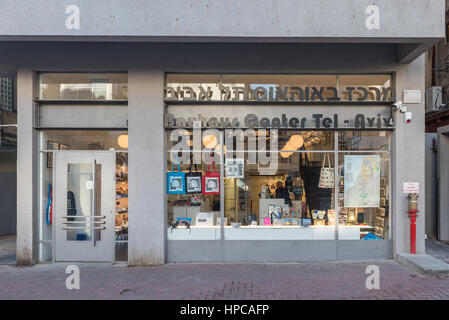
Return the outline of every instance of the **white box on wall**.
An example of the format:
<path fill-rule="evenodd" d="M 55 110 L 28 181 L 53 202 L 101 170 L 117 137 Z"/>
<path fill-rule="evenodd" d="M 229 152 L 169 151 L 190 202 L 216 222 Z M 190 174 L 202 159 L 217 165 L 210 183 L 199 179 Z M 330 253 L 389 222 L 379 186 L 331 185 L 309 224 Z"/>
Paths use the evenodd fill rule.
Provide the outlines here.
<path fill-rule="evenodd" d="M 421 103 L 421 90 L 404 90 L 403 93 L 403 100 L 404 104 L 417 104 Z"/>

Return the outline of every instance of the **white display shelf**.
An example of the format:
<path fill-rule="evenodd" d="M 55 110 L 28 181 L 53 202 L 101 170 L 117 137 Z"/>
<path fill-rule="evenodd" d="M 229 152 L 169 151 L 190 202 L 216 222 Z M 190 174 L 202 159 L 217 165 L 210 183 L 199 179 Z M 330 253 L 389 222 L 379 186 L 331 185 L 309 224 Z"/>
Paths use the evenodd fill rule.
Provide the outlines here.
<path fill-rule="evenodd" d="M 220 230 L 220 226 L 191 226 L 190 229 L 183 227 L 179 227 L 172 230 L 170 227 L 167 230 L 167 234 L 168 240 L 220 240 L 221 234 Z"/>
<path fill-rule="evenodd" d="M 239 228 L 234 228 L 230 226 L 225 226 L 224 229 L 225 240 L 335 240 L 335 226 L 312 226 L 308 227 L 296 226 L 243 226 Z M 221 234 L 220 226 L 191 226 L 191 228 L 181 227 L 171 230 L 169 227 L 167 231 L 168 240 L 221 240 Z M 338 229 L 338 240 L 360 240 L 360 226 L 340 226 Z"/>

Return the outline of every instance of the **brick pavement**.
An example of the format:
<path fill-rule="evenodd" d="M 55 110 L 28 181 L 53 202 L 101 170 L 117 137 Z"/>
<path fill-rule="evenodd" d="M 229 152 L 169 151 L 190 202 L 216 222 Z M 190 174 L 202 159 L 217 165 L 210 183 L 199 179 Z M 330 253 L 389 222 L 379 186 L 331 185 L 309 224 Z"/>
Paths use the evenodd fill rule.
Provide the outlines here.
<path fill-rule="evenodd" d="M 248 299 L 378 299 L 449 299 L 449 278 L 439 278 L 423 276 L 391 260 L 359 262 L 330 262 L 299 264 L 174 264 L 150 267 L 129 267 L 122 265 L 104 265 L 80 264 L 81 290 L 66 290 L 65 285 L 65 264 L 43 264 L 30 267 L 0 266 L 0 299 L 190 299 L 194 300 L 217 299 L 243 300 Z M 367 290 L 365 286 L 367 276 L 365 267 L 372 264 L 378 265 L 380 269 L 380 290 Z"/>

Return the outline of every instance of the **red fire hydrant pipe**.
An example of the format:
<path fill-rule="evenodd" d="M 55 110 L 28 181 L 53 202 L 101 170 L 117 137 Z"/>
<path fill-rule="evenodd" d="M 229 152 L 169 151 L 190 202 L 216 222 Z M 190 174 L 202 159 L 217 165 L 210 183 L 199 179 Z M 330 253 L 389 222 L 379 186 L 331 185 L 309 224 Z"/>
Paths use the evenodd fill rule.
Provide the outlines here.
<path fill-rule="evenodd" d="M 410 219 L 410 253 L 412 254 L 416 254 L 416 219 L 418 215 L 419 210 L 408 210 L 409 215 Z"/>

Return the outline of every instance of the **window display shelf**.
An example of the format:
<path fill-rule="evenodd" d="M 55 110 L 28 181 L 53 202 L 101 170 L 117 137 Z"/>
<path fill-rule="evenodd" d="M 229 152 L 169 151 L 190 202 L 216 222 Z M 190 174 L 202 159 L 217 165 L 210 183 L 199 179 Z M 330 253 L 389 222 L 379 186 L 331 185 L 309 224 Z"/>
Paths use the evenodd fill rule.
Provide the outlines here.
<path fill-rule="evenodd" d="M 230 226 L 224 226 L 225 239 L 228 240 L 335 240 L 335 226 L 312 226 L 308 227 L 294 226 L 243 226 L 239 228 L 234 228 Z M 175 229 L 168 228 L 167 234 L 169 240 L 221 240 L 221 234 L 220 226 L 191 226 L 190 229 L 183 227 L 179 227 Z M 361 226 L 340 226 L 338 229 L 338 240 L 360 240 L 360 232 Z"/>

